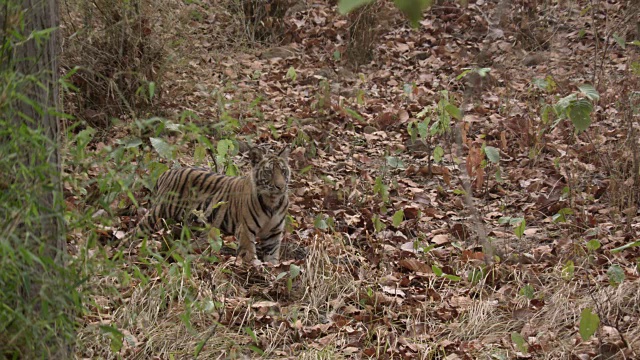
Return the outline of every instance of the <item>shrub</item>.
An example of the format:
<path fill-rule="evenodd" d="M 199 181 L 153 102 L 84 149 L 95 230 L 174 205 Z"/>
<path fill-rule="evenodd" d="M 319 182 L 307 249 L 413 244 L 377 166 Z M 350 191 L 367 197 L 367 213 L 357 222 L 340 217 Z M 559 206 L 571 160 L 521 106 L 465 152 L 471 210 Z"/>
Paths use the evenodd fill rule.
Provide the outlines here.
<path fill-rule="evenodd" d="M 166 54 L 163 44 L 152 23 L 152 19 L 145 14 L 156 13 L 144 8 L 153 6 L 140 0 L 134 0 L 125 2 L 106 0 L 93 0 L 67 4 L 66 15 L 62 19 L 68 43 L 63 54 L 63 66 L 69 70 L 77 66 L 78 70 L 69 80 L 76 91 L 69 95 L 71 101 L 66 101 L 74 106 L 69 111 L 92 126 L 100 128 L 106 127 L 110 118 L 125 115 L 136 115 L 148 109 L 160 92 L 158 90 L 162 82 Z"/>

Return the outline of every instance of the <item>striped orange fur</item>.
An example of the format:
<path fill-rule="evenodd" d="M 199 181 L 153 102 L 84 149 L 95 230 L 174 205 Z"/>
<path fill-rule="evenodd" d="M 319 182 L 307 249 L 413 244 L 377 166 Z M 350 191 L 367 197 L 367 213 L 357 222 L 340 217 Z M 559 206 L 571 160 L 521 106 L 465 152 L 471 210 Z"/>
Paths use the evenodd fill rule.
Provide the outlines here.
<path fill-rule="evenodd" d="M 138 229 L 144 233 L 155 230 L 164 218 L 182 222 L 189 221 L 193 210 L 202 211 L 208 224 L 219 229 L 225 234 L 234 235 L 239 242 L 238 255 L 248 262 L 256 258 L 256 237 L 261 238 L 257 248 L 263 256 L 263 262 L 279 262 L 279 251 L 284 232 L 285 219 L 289 203 L 287 192 L 290 179 L 290 169 L 288 163 L 289 149 L 287 148 L 276 154 L 265 154 L 255 146 L 250 151 L 252 170 L 249 176 L 228 176 L 217 174 L 202 168 L 185 168 L 168 170 L 160 176 L 155 188 L 155 203 L 139 224 Z"/>

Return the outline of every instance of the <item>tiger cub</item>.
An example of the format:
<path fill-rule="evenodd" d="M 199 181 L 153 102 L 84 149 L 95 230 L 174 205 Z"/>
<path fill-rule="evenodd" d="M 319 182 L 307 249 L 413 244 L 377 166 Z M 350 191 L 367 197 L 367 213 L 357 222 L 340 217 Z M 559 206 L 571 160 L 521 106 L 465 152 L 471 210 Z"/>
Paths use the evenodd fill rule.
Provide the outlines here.
<path fill-rule="evenodd" d="M 221 230 L 222 233 L 235 236 L 239 243 L 238 256 L 250 262 L 256 258 L 256 237 L 261 238 L 257 248 L 263 255 L 263 261 L 275 263 L 279 261 L 280 246 L 284 234 L 285 220 L 289 204 L 287 192 L 290 179 L 290 169 L 288 163 L 289 147 L 276 154 L 264 154 L 258 147 L 252 147 L 249 153 L 252 168 L 250 176 L 228 176 L 217 174 L 202 168 L 185 168 L 168 170 L 159 177 L 155 189 L 155 202 L 138 226 L 141 232 L 148 233 L 154 230 L 160 224 L 162 218 L 188 222 L 193 210 L 202 211 L 208 224 Z"/>

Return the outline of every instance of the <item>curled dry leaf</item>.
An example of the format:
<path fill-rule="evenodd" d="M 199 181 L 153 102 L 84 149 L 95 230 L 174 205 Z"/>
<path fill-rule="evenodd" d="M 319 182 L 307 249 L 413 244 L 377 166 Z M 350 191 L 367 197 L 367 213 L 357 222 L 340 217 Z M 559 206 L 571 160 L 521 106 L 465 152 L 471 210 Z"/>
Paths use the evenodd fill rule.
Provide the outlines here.
<path fill-rule="evenodd" d="M 447 234 L 437 234 L 439 235 L 435 235 L 431 240 L 431 242 L 436 244 L 438 245 L 442 245 L 450 242 L 449 237 Z"/>
<path fill-rule="evenodd" d="M 432 273 L 432 271 L 431 267 L 424 263 L 416 259 L 401 259 L 398 264 L 403 268 L 407 269 L 411 271 L 425 273 Z"/>

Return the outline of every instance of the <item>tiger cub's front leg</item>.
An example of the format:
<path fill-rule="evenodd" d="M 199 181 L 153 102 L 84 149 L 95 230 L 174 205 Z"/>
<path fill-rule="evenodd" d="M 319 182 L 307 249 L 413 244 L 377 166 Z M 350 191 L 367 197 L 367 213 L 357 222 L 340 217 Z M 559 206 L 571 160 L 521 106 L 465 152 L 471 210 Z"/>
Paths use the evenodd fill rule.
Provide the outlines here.
<path fill-rule="evenodd" d="M 263 237 L 261 236 L 259 247 L 260 252 L 265 262 L 270 262 L 273 264 L 279 263 L 280 253 L 280 248 L 284 233 L 284 225 L 277 227 Z"/>
<path fill-rule="evenodd" d="M 256 259 L 256 238 L 247 228 L 245 224 L 240 224 L 236 233 L 236 237 L 238 241 L 239 245 L 238 250 L 238 257 L 249 263 Z"/>

